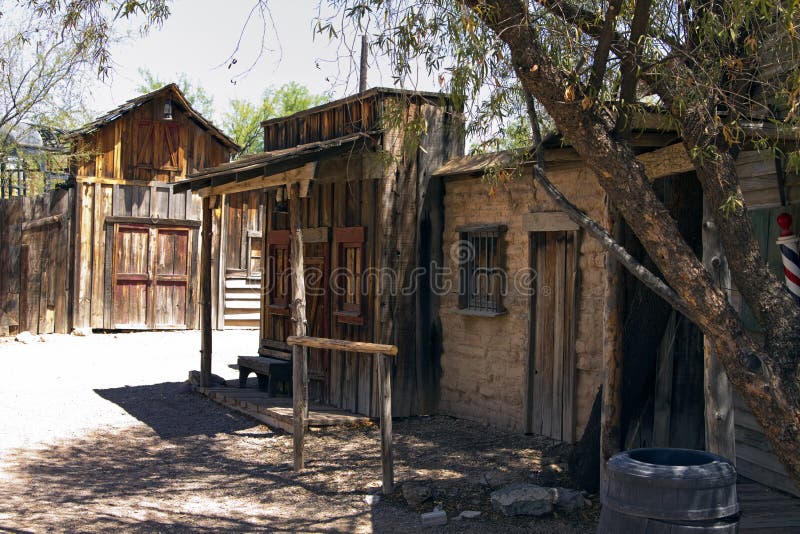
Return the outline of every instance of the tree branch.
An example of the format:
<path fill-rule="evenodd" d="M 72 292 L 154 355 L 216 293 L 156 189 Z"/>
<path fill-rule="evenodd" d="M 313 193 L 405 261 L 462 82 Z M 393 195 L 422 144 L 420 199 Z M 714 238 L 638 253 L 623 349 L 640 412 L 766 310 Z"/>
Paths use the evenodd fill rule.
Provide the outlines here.
<path fill-rule="evenodd" d="M 615 29 L 616 20 L 623 0 L 610 0 L 607 8 L 605 17 L 594 53 L 592 68 L 592 72 L 589 83 L 589 90 L 592 95 L 598 94 L 602 86 L 605 74 L 610 50 L 612 43 L 615 39 Z"/>

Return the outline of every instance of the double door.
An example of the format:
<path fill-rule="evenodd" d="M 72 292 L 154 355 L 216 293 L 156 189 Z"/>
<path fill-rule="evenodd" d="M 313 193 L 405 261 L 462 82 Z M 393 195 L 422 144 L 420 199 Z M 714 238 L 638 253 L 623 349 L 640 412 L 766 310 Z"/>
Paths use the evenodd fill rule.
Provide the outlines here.
<path fill-rule="evenodd" d="M 105 295 L 113 301 L 111 321 L 114 329 L 180 329 L 194 326 L 194 297 L 191 276 L 196 267 L 194 258 L 190 253 L 190 245 L 196 229 L 187 227 L 164 227 L 147 224 L 115 224 L 113 230 L 112 277 L 110 281 L 112 295 Z"/>

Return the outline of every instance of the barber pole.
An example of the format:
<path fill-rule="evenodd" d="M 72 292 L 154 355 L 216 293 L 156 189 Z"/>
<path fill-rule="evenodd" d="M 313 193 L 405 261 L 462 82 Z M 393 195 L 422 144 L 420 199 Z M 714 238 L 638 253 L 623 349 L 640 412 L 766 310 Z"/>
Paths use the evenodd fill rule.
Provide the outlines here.
<path fill-rule="evenodd" d="M 777 218 L 777 222 L 781 229 L 781 234 L 776 242 L 781 253 L 786 283 L 789 290 L 793 296 L 796 302 L 800 305 L 800 253 L 798 245 L 799 239 L 791 232 L 792 216 L 787 213 L 782 213 Z"/>

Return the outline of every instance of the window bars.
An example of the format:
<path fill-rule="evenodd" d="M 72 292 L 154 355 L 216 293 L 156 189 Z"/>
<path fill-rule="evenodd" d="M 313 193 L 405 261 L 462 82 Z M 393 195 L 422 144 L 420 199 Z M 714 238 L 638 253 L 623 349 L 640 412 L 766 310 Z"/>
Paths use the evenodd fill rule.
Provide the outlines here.
<path fill-rule="evenodd" d="M 494 316 L 505 312 L 501 299 L 505 288 L 505 272 L 503 268 L 503 248 L 502 237 L 508 228 L 504 225 L 496 224 L 494 225 L 479 225 L 459 227 L 455 230 L 459 233 L 460 240 L 458 248 L 459 276 L 459 309 L 478 315 Z"/>

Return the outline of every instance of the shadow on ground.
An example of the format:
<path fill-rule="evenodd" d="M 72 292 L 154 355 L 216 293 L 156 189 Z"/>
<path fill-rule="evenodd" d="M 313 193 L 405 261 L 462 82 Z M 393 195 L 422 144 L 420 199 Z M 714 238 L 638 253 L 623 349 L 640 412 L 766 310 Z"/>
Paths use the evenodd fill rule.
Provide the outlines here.
<path fill-rule="evenodd" d="M 378 491 L 380 484 L 379 432 L 376 427 L 342 428 L 323 433 L 310 432 L 307 445 L 307 469 L 298 473 L 291 469 L 292 450 L 291 435 L 272 431 L 192 393 L 179 393 L 179 384 L 167 383 L 148 386 L 101 390 L 96 393 L 122 407 L 143 424 L 121 429 L 102 429 L 82 437 L 36 449 L 12 450 L 0 459 L 0 530 L 28 532 L 56 531 L 207 532 L 233 531 L 296 532 L 405 532 L 418 530 L 418 512 L 431 510 L 432 501 L 415 510 L 408 507 L 398 492 L 374 505 L 365 503 L 365 496 Z M 420 478 L 436 486 L 436 498 L 445 501 L 451 515 L 459 507 L 483 510 L 485 519 L 474 522 L 450 522 L 447 532 L 588 532 L 595 528 L 591 521 L 546 519 L 533 525 L 530 520 L 493 516 L 483 475 L 490 469 L 520 477 L 534 470 L 549 442 L 541 438 L 490 432 L 480 425 L 438 417 L 396 421 L 396 471 L 398 481 Z"/>
<path fill-rule="evenodd" d="M 197 403 L 191 402 L 192 406 L 197 406 L 200 411 L 187 411 L 187 401 L 194 401 L 194 393 L 184 391 L 185 383 L 167 382 L 158 384 L 139 386 L 130 386 L 108 389 L 94 389 L 97 395 L 119 406 L 133 417 L 149 427 L 162 439 L 184 438 L 200 434 L 209 435 L 234 432 L 254 426 L 252 421 L 236 416 L 231 412 L 220 410 L 210 403 Z M 202 424 L 198 424 L 198 420 L 202 420 Z"/>

